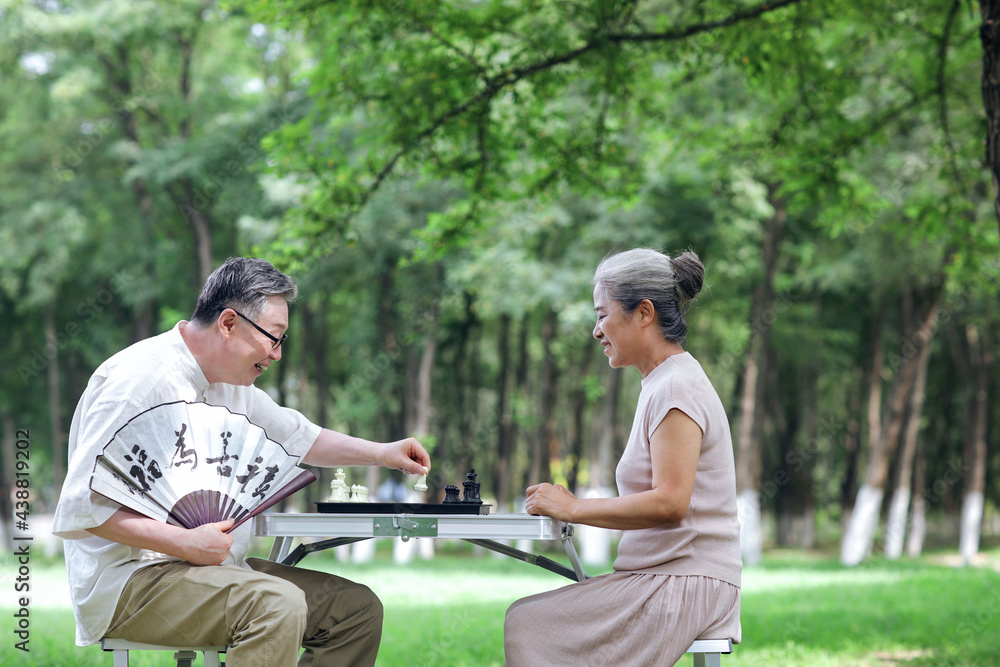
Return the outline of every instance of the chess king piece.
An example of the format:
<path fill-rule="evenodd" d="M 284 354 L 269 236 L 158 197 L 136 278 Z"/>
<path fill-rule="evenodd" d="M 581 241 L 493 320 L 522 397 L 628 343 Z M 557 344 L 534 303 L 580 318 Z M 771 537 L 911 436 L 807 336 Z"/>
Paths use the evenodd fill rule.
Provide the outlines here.
<path fill-rule="evenodd" d="M 459 487 L 455 485 L 447 485 L 445 488 L 445 497 L 442 502 L 445 503 L 460 503 L 459 494 Z"/>
<path fill-rule="evenodd" d="M 347 502 L 349 498 L 348 488 L 345 482 L 345 474 L 342 468 L 338 468 L 335 474 L 334 479 L 331 483 L 331 491 L 330 502 Z"/>
<path fill-rule="evenodd" d="M 476 478 L 477 476 L 474 469 L 471 469 L 467 476 L 466 480 L 462 484 L 464 489 L 464 493 L 461 502 L 465 503 L 482 504 L 480 496 L 480 484 Z"/>

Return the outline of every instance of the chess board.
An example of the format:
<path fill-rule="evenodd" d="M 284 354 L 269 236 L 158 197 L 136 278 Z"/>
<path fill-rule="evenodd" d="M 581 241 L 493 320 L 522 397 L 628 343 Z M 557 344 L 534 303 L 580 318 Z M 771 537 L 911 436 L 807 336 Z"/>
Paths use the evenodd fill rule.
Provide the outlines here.
<path fill-rule="evenodd" d="M 387 502 L 316 502 L 317 512 L 328 514 L 418 514 L 443 515 L 489 515 L 491 505 L 475 503 L 409 503 Z"/>

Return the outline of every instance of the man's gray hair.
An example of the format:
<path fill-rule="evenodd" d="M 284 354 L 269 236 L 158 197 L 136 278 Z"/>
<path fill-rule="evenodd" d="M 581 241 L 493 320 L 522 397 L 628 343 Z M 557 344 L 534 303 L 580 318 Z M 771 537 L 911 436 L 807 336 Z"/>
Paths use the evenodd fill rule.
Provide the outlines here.
<path fill-rule="evenodd" d="M 290 303 L 297 297 L 297 288 L 291 279 L 264 259 L 238 257 L 229 259 L 209 276 L 202 291 L 191 319 L 194 323 L 203 326 L 212 324 L 226 308 L 233 308 L 252 320 L 256 320 L 263 314 L 270 296 L 280 296 Z"/>

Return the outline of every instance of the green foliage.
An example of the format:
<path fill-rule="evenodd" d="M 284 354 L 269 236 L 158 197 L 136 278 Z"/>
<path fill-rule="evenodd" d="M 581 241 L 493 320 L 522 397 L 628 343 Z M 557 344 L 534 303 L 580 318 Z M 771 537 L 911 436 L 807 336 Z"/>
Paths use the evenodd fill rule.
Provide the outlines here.
<path fill-rule="evenodd" d="M 578 363 L 589 327 L 589 273 L 601 256 L 614 249 L 638 245 L 698 251 L 708 266 L 708 287 L 691 314 L 690 348 L 708 369 L 736 418 L 743 363 L 751 341 L 767 331 L 776 360 L 765 430 L 773 442 L 801 422 L 796 388 L 815 374 L 822 421 L 839 425 L 810 457 L 819 468 L 837 472 L 816 482 L 830 503 L 852 457 L 837 446 L 850 422 L 858 429 L 862 374 L 872 355 L 866 335 L 880 308 L 886 316 L 885 352 L 899 359 L 903 292 L 945 284 L 947 290 L 986 295 L 997 245 L 988 204 L 990 185 L 978 163 L 982 114 L 975 63 L 981 54 L 973 18 L 944 1 L 898 7 L 849 1 L 678 5 L 662 3 L 369 3 L 325 4 L 291 0 L 249 10 L 312 38 L 316 65 L 307 77 L 310 107 L 301 120 L 285 127 L 268 143 L 278 174 L 317 185 L 288 218 L 277 243 L 299 257 L 351 254 L 338 241 L 372 233 L 361 219 L 380 191 L 412 182 L 447 182 L 453 195 L 430 210 L 401 259 L 439 263 L 465 297 L 444 311 L 441 357 L 448 360 L 437 381 L 447 383 L 468 363 L 482 377 L 458 409 L 497 400 L 496 322 L 507 316 L 538 333 L 547 307 L 558 308 L 562 344 L 546 348 L 536 333 L 526 349 L 534 365 L 552 351 L 564 371 Z M 762 264 L 763 225 L 780 205 L 788 208 L 775 279 L 776 302 L 771 311 L 749 319 L 749 303 L 767 268 Z M 539 412 L 525 416 L 515 402 L 514 423 L 535 429 Z M 467 348 L 468 331 L 491 352 Z M 802 448 L 810 437 L 798 431 L 791 438 Z M 603 383 L 586 372 L 586 387 Z"/>
<path fill-rule="evenodd" d="M 945 0 L 921 3 L 806 2 L 342 2 L 122 2 L 32 3 L 7 1 L 0 6 L 0 318 L 11 323 L 8 345 L 13 360 L 0 383 L 0 417 L 15 418 L 56 449 L 38 454 L 48 464 L 62 445 L 75 402 L 97 364 L 134 340 L 162 331 L 190 313 L 202 282 L 200 252 L 216 263 L 234 254 L 262 255 L 293 275 L 301 289 L 282 363 L 264 387 L 324 424 L 378 440 L 402 437 L 417 423 L 418 379 L 429 379 L 428 443 L 441 467 L 474 464 L 486 486 L 509 464 L 511 495 L 520 493 L 532 462 L 545 457 L 562 474 L 596 459 L 612 377 L 592 339 L 591 271 L 606 253 L 638 245 L 699 253 L 707 266 L 706 289 L 690 311 L 687 347 L 705 365 L 736 427 L 750 343 L 767 333 L 773 362 L 765 385 L 763 481 L 773 481 L 790 449 L 808 462 L 794 482 L 809 485 L 819 516 L 835 523 L 867 442 L 866 375 L 877 353 L 887 362 L 882 385 L 888 391 L 904 344 L 905 293 L 943 286 L 944 304 L 933 346 L 921 435 L 932 467 L 962 457 L 971 389 L 962 382 L 964 327 L 974 323 L 995 339 L 998 270 L 990 181 L 981 168 L 980 49 L 975 16 Z M 762 251 L 767 224 L 780 209 L 787 213 L 776 257 L 773 307 L 753 317 L 750 303 L 768 271 Z M 625 371 L 611 428 L 614 448 L 624 444 L 638 386 L 634 372 Z M 929 496 L 934 510 L 956 511 L 963 485 Z M 992 446 L 986 489 L 995 504 L 1000 463 Z M 503 462 L 498 447 L 504 428 L 511 428 L 513 447 Z M 790 502 L 778 492 L 764 499 L 771 514 Z M 821 425 L 818 440 L 806 426 L 813 402 Z M 987 431 L 994 446 L 1000 423 L 993 414 Z M 420 376 L 423 355 L 434 355 L 429 376 Z M 881 316 L 884 334 L 873 342 L 872 330 Z"/>

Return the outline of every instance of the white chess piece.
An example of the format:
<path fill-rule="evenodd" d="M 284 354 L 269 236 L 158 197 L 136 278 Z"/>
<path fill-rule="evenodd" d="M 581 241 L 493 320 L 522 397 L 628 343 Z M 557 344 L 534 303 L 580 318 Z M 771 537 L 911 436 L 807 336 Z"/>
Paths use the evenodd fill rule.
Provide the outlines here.
<path fill-rule="evenodd" d="M 414 486 L 414 490 L 418 492 L 424 492 L 428 490 L 428 487 L 426 483 L 426 479 L 429 471 L 425 466 L 423 469 L 423 474 L 419 478 Z"/>
<path fill-rule="evenodd" d="M 348 492 L 348 488 L 344 480 L 345 478 L 345 474 L 342 468 L 338 468 L 335 474 L 335 478 L 331 483 L 331 491 L 330 502 L 345 502 L 349 500 Z"/>
<path fill-rule="evenodd" d="M 359 497 L 358 502 L 362 502 L 365 503 L 369 502 L 369 490 L 367 486 L 359 486 Z"/>
<path fill-rule="evenodd" d="M 350 493 L 349 502 L 360 502 L 360 498 L 359 485 L 353 484 L 350 488 Z"/>

